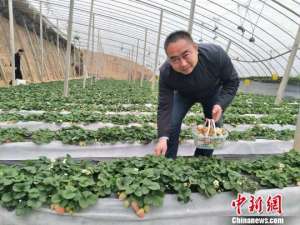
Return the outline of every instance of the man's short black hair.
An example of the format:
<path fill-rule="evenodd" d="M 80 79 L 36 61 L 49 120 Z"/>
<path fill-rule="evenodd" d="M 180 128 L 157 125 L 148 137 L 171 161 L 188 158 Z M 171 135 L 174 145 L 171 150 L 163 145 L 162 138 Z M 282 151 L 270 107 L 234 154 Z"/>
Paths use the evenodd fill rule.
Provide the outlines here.
<path fill-rule="evenodd" d="M 168 35 L 165 41 L 164 46 L 165 52 L 169 44 L 175 42 L 180 39 L 184 39 L 192 42 L 193 44 L 193 40 L 190 34 L 186 31 L 182 30 L 178 30 L 173 32 Z"/>
<path fill-rule="evenodd" d="M 24 49 L 18 49 L 18 52 L 24 52 Z"/>

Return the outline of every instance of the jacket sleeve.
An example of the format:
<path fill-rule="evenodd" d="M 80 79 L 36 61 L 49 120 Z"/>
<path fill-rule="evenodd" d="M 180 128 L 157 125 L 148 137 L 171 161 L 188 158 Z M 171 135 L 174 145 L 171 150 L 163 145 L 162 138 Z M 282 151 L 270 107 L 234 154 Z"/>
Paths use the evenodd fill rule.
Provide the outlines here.
<path fill-rule="evenodd" d="M 169 133 L 171 124 L 171 114 L 172 110 L 173 100 L 174 91 L 167 85 L 162 76 L 162 72 L 160 72 L 159 86 L 158 107 L 157 121 L 158 133 L 158 138 L 163 137 L 169 137 Z"/>
<path fill-rule="evenodd" d="M 220 76 L 222 88 L 220 93 L 216 104 L 219 104 L 222 108 L 224 111 L 232 101 L 235 96 L 239 86 L 239 80 L 238 75 L 232 63 L 230 58 L 224 50 L 220 47 L 220 56 L 219 60 L 220 64 Z"/>

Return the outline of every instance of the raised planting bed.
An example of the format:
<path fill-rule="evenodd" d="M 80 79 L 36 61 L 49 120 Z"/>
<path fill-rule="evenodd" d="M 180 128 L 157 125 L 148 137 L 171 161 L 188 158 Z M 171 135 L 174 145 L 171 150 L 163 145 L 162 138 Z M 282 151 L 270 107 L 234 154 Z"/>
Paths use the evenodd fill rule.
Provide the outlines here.
<path fill-rule="evenodd" d="M 21 216 L 28 215 L 42 207 L 50 209 L 59 214 L 67 215 L 73 223 L 77 216 L 97 218 L 108 218 L 104 214 L 109 213 L 110 207 L 115 207 L 116 201 L 106 205 L 108 212 L 97 212 L 101 215 L 94 215 L 88 208 L 96 204 L 99 198 L 119 199 L 119 204 L 126 207 L 131 206 L 133 210 L 124 209 L 124 212 L 135 212 L 139 218 L 147 217 L 148 208 L 154 209 L 152 215 L 155 221 L 160 218 L 160 214 L 155 215 L 164 205 L 164 195 L 169 194 L 176 195 L 177 200 L 183 203 L 189 203 L 193 193 L 199 193 L 207 198 L 203 203 L 213 196 L 217 199 L 220 192 L 231 192 L 225 195 L 234 199 L 236 193 L 253 193 L 260 189 L 265 190 L 265 194 L 269 193 L 267 189 L 294 187 L 287 192 L 299 192 L 300 170 L 300 153 L 292 150 L 290 152 L 274 156 L 268 156 L 254 160 L 224 160 L 213 158 L 180 158 L 172 160 L 161 157 L 148 156 L 144 158 L 137 158 L 123 159 L 94 163 L 87 161 L 75 161 L 69 157 L 54 161 L 44 158 L 15 165 L 0 164 L 0 200 L 1 206 Z M 300 206 L 294 202 L 295 198 L 299 199 L 300 195 L 292 197 L 289 193 L 287 199 L 291 202 L 285 204 L 294 209 L 290 211 L 286 210 L 285 215 L 295 215 L 300 212 Z M 214 212 L 218 213 L 219 208 L 223 207 L 224 201 L 211 208 L 206 208 L 205 216 Z M 192 205 L 176 204 L 186 211 Z M 231 215 L 236 212 L 228 206 L 227 215 Z M 126 214 L 126 218 L 130 220 L 135 217 Z M 83 214 L 76 214 L 83 209 L 87 209 Z M 7 216 L 7 211 L 1 210 L 1 214 Z M 276 191 L 284 194 L 284 189 Z M 110 216 L 117 211 L 112 211 Z M 225 213 L 222 208 L 221 214 Z M 104 202 L 100 200 L 100 205 Z"/>

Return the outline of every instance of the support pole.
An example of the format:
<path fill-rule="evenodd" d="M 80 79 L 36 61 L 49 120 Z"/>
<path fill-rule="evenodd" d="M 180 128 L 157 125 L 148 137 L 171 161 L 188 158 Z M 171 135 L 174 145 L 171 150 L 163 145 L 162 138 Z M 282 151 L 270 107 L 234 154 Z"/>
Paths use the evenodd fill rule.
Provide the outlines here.
<path fill-rule="evenodd" d="M 72 28 L 73 22 L 73 14 L 74 4 L 74 0 L 70 0 L 69 14 L 68 25 L 67 42 L 67 51 L 65 61 L 65 71 L 64 88 L 64 97 L 68 97 L 68 82 L 70 71 L 70 66 L 71 48 Z"/>
<path fill-rule="evenodd" d="M 152 80 L 152 90 L 154 90 L 156 78 L 156 74 L 158 59 L 159 52 L 160 46 L 160 39 L 162 27 L 163 13 L 163 9 L 161 9 L 160 17 L 160 21 L 157 40 L 156 47 L 156 49 L 155 62 Z"/>
<path fill-rule="evenodd" d="M 94 0 L 91 1 L 90 14 L 89 22 L 88 33 L 87 49 L 86 58 L 85 56 L 86 61 L 87 61 L 90 48 L 90 43 L 91 29 L 93 13 L 94 4 Z M 84 89 L 86 86 L 86 81 L 88 74 L 88 69 L 87 67 L 85 73 L 84 71 L 83 87 Z M 88 62 L 83 63 L 87 65 L 88 65 Z"/>
<path fill-rule="evenodd" d="M 145 28 L 145 33 L 144 44 L 143 59 L 143 64 L 142 73 L 140 81 L 140 85 L 141 87 L 143 86 L 143 82 L 145 73 L 145 59 L 146 53 L 147 37 L 148 30 L 149 29 Z"/>
<path fill-rule="evenodd" d="M 12 0 L 9 0 L 8 4 L 9 8 L 9 16 L 10 34 L 10 44 L 11 56 L 12 74 L 12 84 L 14 87 L 15 83 L 15 59 L 14 55 L 15 53 L 14 36 L 14 22 L 13 9 L 13 5 Z"/>
<path fill-rule="evenodd" d="M 41 57 L 40 61 L 41 59 L 41 68 L 40 73 L 41 71 L 40 77 L 43 77 L 44 69 L 44 55 L 43 40 L 43 25 L 42 10 L 42 2 L 40 2 L 40 45 Z"/>
<path fill-rule="evenodd" d="M 300 151 L 300 108 L 299 110 L 297 122 L 295 134 L 294 139 L 294 143 L 293 148 L 298 151 Z"/>
<path fill-rule="evenodd" d="M 93 14 L 92 33 L 92 50 L 90 64 L 90 68 L 92 69 L 90 69 L 93 73 L 91 81 L 91 85 L 92 84 L 95 77 L 94 70 L 93 71 L 94 67 L 94 37 L 95 33 L 94 35 L 95 31 L 95 14 Z"/>
<path fill-rule="evenodd" d="M 59 48 L 60 43 L 59 40 L 59 21 L 57 18 L 57 54 L 59 57 L 60 46 Z"/>
<path fill-rule="evenodd" d="M 132 45 L 131 51 L 131 55 L 130 59 L 131 63 L 130 70 L 130 78 L 131 82 L 133 79 L 134 65 L 134 45 Z"/>
<path fill-rule="evenodd" d="M 105 69 L 104 71 L 106 64 L 106 58 L 104 53 L 104 49 L 102 44 L 100 30 L 99 32 L 100 36 L 98 37 L 100 37 L 99 41 L 101 54 L 102 55 L 102 59 L 100 63 L 101 67 L 101 73 L 104 78 L 105 74 L 104 73 Z"/>
<path fill-rule="evenodd" d="M 73 77 L 75 77 L 76 73 L 75 69 L 76 65 L 76 40 L 73 39 L 73 68 L 72 69 L 73 73 Z"/>
<path fill-rule="evenodd" d="M 134 83 L 135 83 L 137 71 L 137 64 L 138 60 L 139 46 L 139 39 L 137 39 L 137 43 L 136 56 L 135 60 L 134 73 L 134 78 L 133 76 Z"/>
<path fill-rule="evenodd" d="M 288 61 L 283 77 L 277 92 L 277 95 L 275 100 L 275 104 L 278 105 L 282 102 L 283 95 L 289 78 L 289 75 L 293 65 L 295 57 L 297 53 L 298 48 L 300 41 L 300 26 L 299 24 L 297 34 L 294 41 L 291 53 L 290 53 Z"/>
<path fill-rule="evenodd" d="M 188 27 L 188 31 L 191 35 L 192 33 L 193 24 L 194 16 L 195 8 L 196 0 L 192 0 L 190 9 L 189 22 Z"/>
<path fill-rule="evenodd" d="M 100 31 L 98 28 L 97 37 L 97 46 L 96 50 L 98 55 L 99 53 L 99 57 L 100 56 L 99 52 L 100 54 Z M 101 70 L 101 62 L 102 64 L 101 60 L 102 61 L 101 59 L 99 64 L 97 64 L 96 76 L 98 80 L 99 78 L 99 70 Z"/>
<path fill-rule="evenodd" d="M 77 62 L 79 72 L 78 76 L 80 76 L 81 67 L 80 62 L 80 56 L 81 52 L 80 43 L 80 39 L 78 39 L 77 42 L 78 45 L 77 58 L 78 61 Z"/>
<path fill-rule="evenodd" d="M 131 58 L 131 51 L 128 47 L 128 57 L 127 55 L 128 63 L 127 67 L 128 77 L 128 83 L 130 80 L 130 65 L 129 65 Z"/>
<path fill-rule="evenodd" d="M 226 48 L 226 53 L 228 53 L 230 49 L 232 41 L 233 40 L 229 40 L 227 45 Z"/>

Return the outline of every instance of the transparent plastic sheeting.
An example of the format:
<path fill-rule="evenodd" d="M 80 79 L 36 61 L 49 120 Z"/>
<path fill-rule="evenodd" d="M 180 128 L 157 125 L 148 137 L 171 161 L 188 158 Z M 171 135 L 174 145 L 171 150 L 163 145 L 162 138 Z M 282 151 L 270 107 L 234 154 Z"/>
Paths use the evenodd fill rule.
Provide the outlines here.
<path fill-rule="evenodd" d="M 146 214 L 144 219 L 138 218 L 134 213 L 131 208 L 125 209 L 121 202 L 115 198 L 109 198 L 99 199 L 96 205 L 82 211 L 73 215 L 59 215 L 47 208 L 42 208 L 35 211 L 26 216 L 19 217 L 15 215 L 14 211 L 10 212 L 5 209 L 0 207 L 0 224 L 3 225 L 91 225 L 118 225 L 122 224 L 127 225 L 139 224 L 148 225 L 202 225 L 232 225 L 232 217 L 237 215 L 236 209 L 231 206 L 231 202 L 236 200 L 237 196 L 230 192 L 226 192 L 218 194 L 211 198 L 207 198 L 194 192 L 191 197 L 192 200 L 186 204 L 178 202 L 176 195 L 167 194 L 164 198 L 163 206 L 159 208 L 152 208 L 148 214 Z M 288 187 L 281 189 L 267 189 L 259 190 L 254 194 L 255 198 L 262 197 L 264 205 L 268 196 L 274 197 L 278 194 L 282 194 L 282 215 L 285 220 L 286 225 L 300 225 L 300 187 Z M 250 194 L 246 193 L 242 193 L 247 199 L 246 203 L 241 207 L 243 216 L 257 215 L 262 216 L 279 216 L 277 211 L 268 212 L 264 206 L 261 214 L 252 214 L 248 212 Z"/>
<path fill-rule="evenodd" d="M 0 160 L 7 161 L 34 159 L 44 156 L 53 159 L 64 157 L 69 154 L 74 158 L 90 158 L 88 159 L 123 157 L 130 157 L 134 156 L 141 157 L 154 152 L 155 143 L 151 143 L 146 145 L 138 144 L 124 144 L 120 143 L 116 144 L 99 144 L 84 146 L 65 145 L 58 141 L 55 141 L 48 144 L 39 145 L 29 142 L 11 143 L 0 145 Z M 255 141 L 226 142 L 223 148 L 213 151 L 215 155 L 221 154 L 238 155 L 275 154 L 282 153 L 292 149 L 293 141 L 266 140 L 262 139 L 259 139 Z M 194 153 L 195 147 L 192 139 L 179 146 L 178 156 L 192 156 Z"/>

